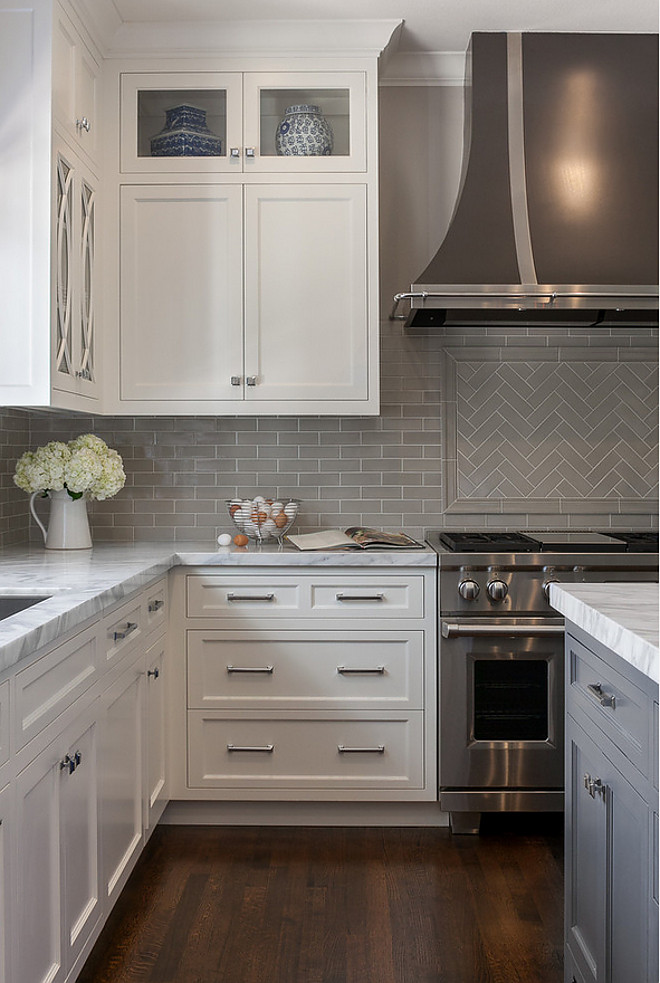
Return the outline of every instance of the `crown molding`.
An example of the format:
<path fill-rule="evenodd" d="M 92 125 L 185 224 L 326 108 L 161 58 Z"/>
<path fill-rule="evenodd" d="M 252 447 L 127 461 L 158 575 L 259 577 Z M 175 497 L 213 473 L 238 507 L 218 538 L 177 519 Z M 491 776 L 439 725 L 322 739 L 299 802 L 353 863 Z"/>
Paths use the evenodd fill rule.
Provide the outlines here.
<path fill-rule="evenodd" d="M 465 53 L 450 51 L 418 52 L 408 51 L 395 51 L 388 59 L 381 72 L 379 82 L 380 86 L 463 86 L 465 78 Z"/>
<path fill-rule="evenodd" d="M 277 56 L 292 55 L 337 55 L 379 57 L 401 30 L 402 21 L 397 19 L 370 20 L 363 19 L 350 21 L 330 20 L 179 21 L 128 23 L 120 23 L 106 40 L 106 54 L 111 57 L 146 55 L 259 55 Z"/>

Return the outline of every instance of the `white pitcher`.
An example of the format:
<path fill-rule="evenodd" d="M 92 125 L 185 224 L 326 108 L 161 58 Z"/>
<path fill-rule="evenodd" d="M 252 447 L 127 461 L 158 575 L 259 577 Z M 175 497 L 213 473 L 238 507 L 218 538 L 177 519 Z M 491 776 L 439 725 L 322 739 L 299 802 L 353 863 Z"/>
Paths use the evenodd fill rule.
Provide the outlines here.
<path fill-rule="evenodd" d="M 65 489 L 61 491 L 48 491 L 50 502 L 50 516 L 47 530 L 37 515 L 34 505 L 34 500 L 41 492 L 34 492 L 30 498 L 30 511 L 42 532 L 46 549 L 90 549 L 92 544 L 85 498 L 73 499 Z"/>

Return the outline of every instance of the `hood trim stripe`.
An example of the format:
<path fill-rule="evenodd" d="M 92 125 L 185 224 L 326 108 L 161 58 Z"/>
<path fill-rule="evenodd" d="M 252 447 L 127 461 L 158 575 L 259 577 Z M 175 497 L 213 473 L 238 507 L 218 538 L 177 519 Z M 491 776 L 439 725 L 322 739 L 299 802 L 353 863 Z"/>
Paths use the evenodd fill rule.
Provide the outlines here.
<path fill-rule="evenodd" d="M 522 34 L 518 32 L 507 33 L 507 121 L 510 193 L 516 255 L 522 282 L 526 284 L 538 284 L 532 246 L 527 196 L 524 130 Z"/>

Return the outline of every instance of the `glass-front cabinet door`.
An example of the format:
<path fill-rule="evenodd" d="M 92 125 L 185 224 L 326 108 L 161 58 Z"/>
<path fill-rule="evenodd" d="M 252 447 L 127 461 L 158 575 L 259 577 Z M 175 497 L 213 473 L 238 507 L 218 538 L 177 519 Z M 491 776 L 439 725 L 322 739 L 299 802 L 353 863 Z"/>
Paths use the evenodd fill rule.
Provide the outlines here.
<path fill-rule="evenodd" d="M 127 73 L 122 75 L 121 119 L 121 166 L 123 173 L 267 173 L 316 173 L 366 170 L 366 77 L 364 72 L 180 73 Z"/>
<path fill-rule="evenodd" d="M 364 171 L 366 167 L 366 125 L 365 74 L 361 72 L 329 73 L 249 73 L 244 76 L 244 113 L 245 171 L 253 169 L 260 172 L 313 172 Z"/>
<path fill-rule="evenodd" d="M 224 172 L 240 169 L 242 154 L 242 73 L 187 73 L 128 73 L 121 76 L 121 167 L 123 172 L 133 173 Z"/>

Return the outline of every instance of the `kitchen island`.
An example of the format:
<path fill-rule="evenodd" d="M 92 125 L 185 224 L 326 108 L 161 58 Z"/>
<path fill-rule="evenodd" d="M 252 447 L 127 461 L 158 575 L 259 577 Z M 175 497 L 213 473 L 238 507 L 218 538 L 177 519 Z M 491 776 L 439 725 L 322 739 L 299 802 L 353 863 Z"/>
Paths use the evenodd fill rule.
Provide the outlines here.
<path fill-rule="evenodd" d="M 550 601 L 566 618 L 566 644 L 565 977 L 566 983 L 630 983 L 656 983 L 658 976 L 658 683 L 660 658 L 658 648 L 658 586 L 654 584 L 551 585 Z"/>

